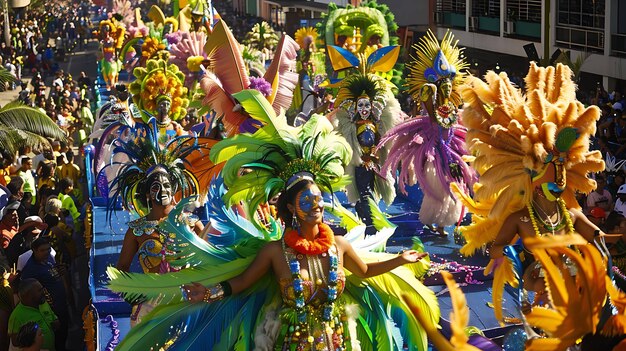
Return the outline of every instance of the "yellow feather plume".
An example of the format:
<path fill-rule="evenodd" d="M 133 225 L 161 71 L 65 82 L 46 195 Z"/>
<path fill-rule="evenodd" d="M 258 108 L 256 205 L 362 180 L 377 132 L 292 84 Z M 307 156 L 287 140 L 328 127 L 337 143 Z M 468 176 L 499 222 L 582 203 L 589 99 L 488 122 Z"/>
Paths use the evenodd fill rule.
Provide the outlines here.
<path fill-rule="evenodd" d="M 571 235 L 538 237 L 525 239 L 524 244 L 541 263 L 546 273 L 545 277 L 550 299 L 550 307 L 535 307 L 526 315 L 526 319 L 529 324 L 543 330 L 549 337 L 541 339 L 534 339 L 528 342 L 526 350 L 534 351 L 539 350 L 564 350 L 568 347 L 573 345 L 586 334 L 595 333 L 606 297 L 608 284 L 605 283 L 606 265 L 599 251 L 592 245 L 588 245 L 583 237 L 577 234 Z M 562 259 L 563 255 L 574 263 L 577 269 L 576 277 L 571 276 Z M 576 250 L 567 247 L 576 245 Z"/>
<path fill-rule="evenodd" d="M 461 195 L 457 188 L 452 188 L 455 194 L 470 210 L 477 209 L 475 204 L 480 204 L 480 210 L 473 213 L 473 223 L 462 230 L 467 242 L 460 252 L 470 254 L 495 239 L 505 218 L 524 207 L 531 200 L 532 190 L 531 173 L 540 171 L 545 165 L 546 158 L 551 154 L 558 154 L 555 149 L 556 135 L 567 126 L 575 128 L 579 136 L 567 153 L 565 162 L 567 189 L 563 196 L 568 208 L 579 208 L 574 196 L 575 191 L 589 193 L 596 185 L 586 176 L 590 172 L 597 172 L 604 168 L 601 154 L 589 151 L 589 136 L 595 133 L 595 123 L 599 117 L 599 109 L 595 107 L 585 108 L 575 97 L 576 86 L 571 79 L 572 73 L 568 67 L 560 64 L 556 67 L 542 68 L 532 63 L 526 78 L 526 94 L 511 83 L 506 73 L 487 72 L 485 82 L 475 77 L 468 77 L 460 92 L 466 104 L 462 117 L 463 124 L 468 127 L 466 141 L 469 151 L 475 156 L 473 165 L 481 177 L 476 185 L 474 202 Z M 432 51 L 432 45 L 424 48 Z"/>

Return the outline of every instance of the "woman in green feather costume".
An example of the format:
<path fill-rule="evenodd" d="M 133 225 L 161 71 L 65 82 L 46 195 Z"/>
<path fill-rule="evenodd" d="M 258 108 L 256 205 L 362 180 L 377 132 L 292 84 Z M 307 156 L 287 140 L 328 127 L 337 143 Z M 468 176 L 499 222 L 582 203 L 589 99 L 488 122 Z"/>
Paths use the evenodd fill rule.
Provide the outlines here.
<path fill-rule="evenodd" d="M 258 234 L 251 228 L 227 248 L 198 243 L 184 226 L 175 227 L 173 240 L 180 250 L 179 256 L 193 267 L 181 271 L 158 276 L 148 274 L 139 277 L 109 269 L 110 289 L 124 293 L 124 297 L 161 297 L 165 303 L 158 307 L 130 332 L 119 346 L 120 350 L 158 348 L 232 350 L 404 350 L 427 350 L 426 336 L 400 295 L 407 293 L 435 325 L 439 319 L 439 309 L 433 292 L 423 286 L 416 277 L 428 262 L 427 254 L 409 250 L 398 255 L 357 252 L 347 238 L 336 236 L 323 221 L 324 206 L 323 193 L 331 194 L 349 181 L 344 175 L 344 167 L 351 158 L 351 151 L 346 141 L 334 132 L 329 121 L 324 116 L 314 116 L 303 127 L 288 127 L 283 117 L 276 117 L 271 107 L 258 92 L 244 90 L 235 97 L 246 111 L 265 125 L 253 134 L 241 134 L 218 143 L 211 149 L 211 161 L 216 164 L 226 161 L 222 173 L 227 190 L 222 198 L 225 210 L 235 203 L 245 202 L 251 219 L 258 205 L 279 194 L 278 213 L 287 227 L 282 238 L 263 236 L 263 224 L 255 223 Z M 175 222 L 176 209 L 168 217 Z M 242 167 L 250 171 L 241 176 Z"/>

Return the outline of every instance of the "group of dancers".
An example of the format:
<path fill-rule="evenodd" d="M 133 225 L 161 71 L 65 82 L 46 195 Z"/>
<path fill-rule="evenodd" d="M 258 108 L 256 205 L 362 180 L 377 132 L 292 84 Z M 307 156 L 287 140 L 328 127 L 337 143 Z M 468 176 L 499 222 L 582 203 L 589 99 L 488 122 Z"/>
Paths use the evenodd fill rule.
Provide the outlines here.
<path fill-rule="evenodd" d="M 389 26 L 375 1 L 361 6 L 334 10 L 320 26 L 325 42 L 323 51 L 315 30 L 301 32 L 297 42 L 284 33 L 265 72 L 251 76 L 239 44 L 223 21 L 215 20 L 193 2 L 175 18 L 166 16 L 157 8 L 150 10 L 152 22 L 144 23 L 136 12 L 101 24 L 104 56 L 102 72 L 110 87 L 116 84 L 114 71 L 126 66 L 136 77 L 127 90 L 101 107 L 92 137 L 96 143 L 96 185 L 113 212 L 119 198 L 131 216 L 117 266 L 108 268 L 109 286 L 133 305 L 132 327 L 118 349 L 305 350 L 427 350 L 429 342 L 439 349 L 496 350 L 495 343 L 470 341 L 464 332 L 469 316 L 461 292 L 444 272 L 454 302 L 452 337 L 448 342 L 436 329 L 441 315 L 435 294 L 419 280 L 429 268 L 429 256 L 418 247 L 393 255 L 383 249 L 394 228 L 377 206 L 380 201 L 393 202 L 396 188 L 406 195 L 407 187 L 417 184 L 424 194 L 419 220 L 443 236 L 469 212 L 473 223 L 459 229 L 467 242 L 460 251 L 467 256 L 487 247 L 492 259 L 487 269 L 494 272 L 493 299 L 496 317 L 502 321 L 501 305 L 504 284 L 515 286 L 530 350 L 565 350 L 597 337 L 613 347 L 623 339 L 625 294 L 614 287 L 610 278 L 610 257 L 605 243 L 621 241 L 621 236 L 604 234 L 579 211 L 574 193 L 592 191 L 596 185 L 589 175 L 605 168 L 600 152 L 588 150 L 599 114 L 597 107 L 586 107 L 576 100 L 571 70 L 567 66 L 539 67 L 532 62 L 522 91 L 503 73 L 488 72 L 483 79 L 469 75 L 457 43 L 448 31 L 441 41 L 430 31 L 419 41 L 408 65 L 405 87 L 419 106 L 412 117 L 403 113 L 395 97 L 398 87 L 392 83 L 400 48 L 391 44 Z M 324 100 L 292 119 L 285 115 L 306 91 L 334 93 L 334 101 Z M 187 131 L 178 123 L 191 105 L 203 114 L 204 122 Z M 357 215 L 342 207 L 334 194 L 345 189 Z M 136 255 L 144 273 L 127 273 Z M 193 212 L 200 207 L 209 215 L 204 224 Z M 326 54 L 332 67 L 322 67 L 317 56 Z M 324 220 L 328 212 L 336 221 Z"/>

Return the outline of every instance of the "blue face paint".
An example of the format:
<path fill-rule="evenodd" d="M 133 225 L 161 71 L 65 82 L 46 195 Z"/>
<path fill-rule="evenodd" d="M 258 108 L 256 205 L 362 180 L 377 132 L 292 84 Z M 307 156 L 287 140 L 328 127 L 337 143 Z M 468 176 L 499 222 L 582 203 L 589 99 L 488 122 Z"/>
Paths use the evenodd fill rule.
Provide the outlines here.
<path fill-rule="evenodd" d="M 308 213 L 317 208 L 323 208 L 324 203 L 321 191 L 315 187 L 311 187 L 303 190 L 297 194 L 296 209 L 298 217 L 302 218 L 306 217 Z"/>

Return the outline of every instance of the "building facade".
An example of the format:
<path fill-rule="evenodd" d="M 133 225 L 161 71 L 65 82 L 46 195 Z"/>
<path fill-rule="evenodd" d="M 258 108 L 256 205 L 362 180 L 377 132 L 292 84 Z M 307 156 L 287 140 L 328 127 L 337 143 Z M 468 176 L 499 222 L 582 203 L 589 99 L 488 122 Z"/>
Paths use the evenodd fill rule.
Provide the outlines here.
<path fill-rule="evenodd" d="M 431 27 L 436 28 L 438 37 L 442 37 L 450 29 L 463 46 L 499 55 L 509 55 L 513 58 L 535 59 L 547 57 L 554 59 L 560 54 L 560 49 L 569 51 L 570 60 L 574 61 L 581 55 L 588 56 L 582 67 L 583 77 L 596 80 L 592 84 L 601 83 L 609 92 L 616 88 L 626 91 L 626 1 L 621 0 L 453 0 L 430 0 L 430 5 L 433 15 Z"/>

